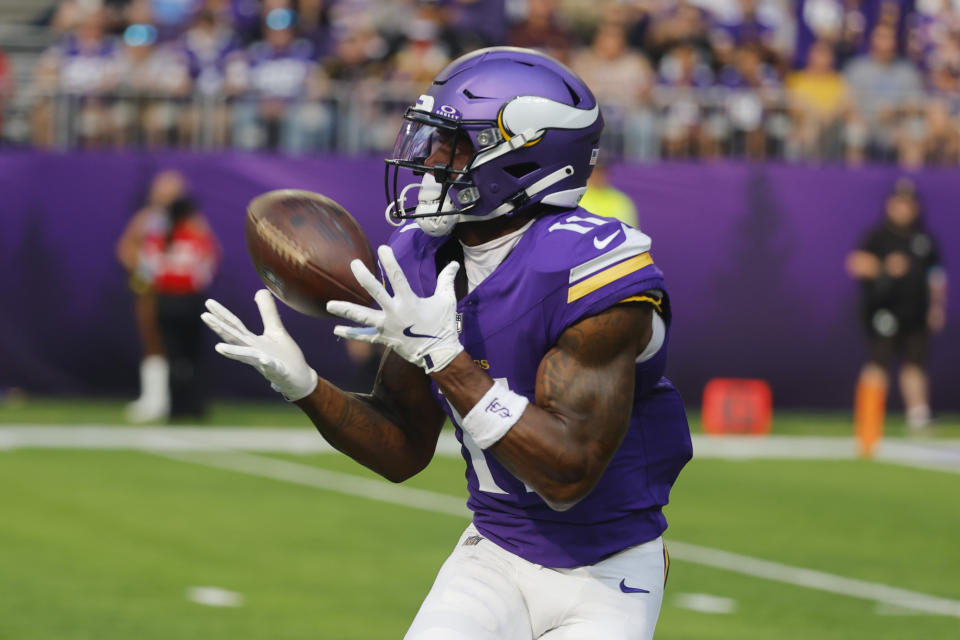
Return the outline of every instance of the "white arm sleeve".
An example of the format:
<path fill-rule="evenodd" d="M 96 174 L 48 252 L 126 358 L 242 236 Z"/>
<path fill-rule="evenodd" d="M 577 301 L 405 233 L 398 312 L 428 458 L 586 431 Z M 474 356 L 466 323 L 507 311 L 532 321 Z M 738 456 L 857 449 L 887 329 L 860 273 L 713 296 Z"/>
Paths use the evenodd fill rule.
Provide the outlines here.
<path fill-rule="evenodd" d="M 647 345 L 643 351 L 636 359 L 636 363 L 642 363 L 652 358 L 663 346 L 665 339 L 666 329 L 665 324 L 660 314 L 655 312 L 652 318 L 652 335 Z"/>

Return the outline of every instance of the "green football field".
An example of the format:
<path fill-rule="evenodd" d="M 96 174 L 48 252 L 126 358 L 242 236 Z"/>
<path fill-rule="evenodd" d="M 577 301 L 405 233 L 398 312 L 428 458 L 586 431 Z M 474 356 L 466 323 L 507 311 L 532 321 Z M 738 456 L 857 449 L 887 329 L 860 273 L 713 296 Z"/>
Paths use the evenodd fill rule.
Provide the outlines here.
<path fill-rule="evenodd" d="M 389 485 L 338 454 L 159 450 L 151 451 L 3 447 L 4 422 L 31 422 L 26 415 L 0 411 L 0 640 L 69 639 L 401 638 L 439 567 L 465 525 L 463 461 L 444 455 L 406 485 Z M 672 525 L 666 538 L 673 559 L 657 639 L 846 639 L 960 639 L 960 472 L 856 460 L 726 459 L 708 456 L 695 459 L 681 475 L 667 512 Z M 268 407 L 262 417 L 272 424 L 304 424 L 295 414 L 270 418 Z M 955 445 L 953 440 L 930 439 L 925 446 Z M 828 428 L 826 423 L 808 425 L 815 434 Z"/>

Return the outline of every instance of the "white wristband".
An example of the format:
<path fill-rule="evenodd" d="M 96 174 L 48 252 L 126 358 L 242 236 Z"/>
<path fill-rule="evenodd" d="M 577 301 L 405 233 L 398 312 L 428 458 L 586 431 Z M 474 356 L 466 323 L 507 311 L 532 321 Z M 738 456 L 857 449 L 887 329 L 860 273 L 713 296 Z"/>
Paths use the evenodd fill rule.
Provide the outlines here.
<path fill-rule="evenodd" d="M 482 449 L 486 449 L 500 440 L 514 425 L 518 421 L 529 402 L 527 398 L 511 391 L 503 381 L 496 380 L 493 385 L 473 408 L 467 414 L 462 421 L 463 428 Z"/>

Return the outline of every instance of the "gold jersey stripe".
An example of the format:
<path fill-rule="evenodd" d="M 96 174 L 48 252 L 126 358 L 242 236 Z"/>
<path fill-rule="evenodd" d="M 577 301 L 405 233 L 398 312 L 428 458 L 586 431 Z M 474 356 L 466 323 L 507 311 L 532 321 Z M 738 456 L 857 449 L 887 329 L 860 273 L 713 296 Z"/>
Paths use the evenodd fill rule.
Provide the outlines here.
<path fill-rule="evenodd" d="M 662 301 L 652 297 L 644 295 L 639 295 L 637 296 L 632 296 L 620 301 L 621 303 L 632 302 L 647 302 L 651 304 L 655 307 L 658 312 L 662 313 Z"/>
<path fill-rule="evenodd" d="M 577 283 L 569 288 L 567 302 L 570 303 L 583 297 L 624 276 L 639 270 L 653 263 L 653 260 L 648 251 L 606 269 Z"/>

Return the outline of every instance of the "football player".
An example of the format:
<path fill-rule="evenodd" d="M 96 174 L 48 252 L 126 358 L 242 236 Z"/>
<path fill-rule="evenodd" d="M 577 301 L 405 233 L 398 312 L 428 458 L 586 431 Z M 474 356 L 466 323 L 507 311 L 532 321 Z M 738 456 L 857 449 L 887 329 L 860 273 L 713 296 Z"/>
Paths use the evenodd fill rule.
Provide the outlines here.
<path fill-rule="evenodd" d="M 596 216 L 577 207 L 597 156 L 603 121 L 596 99 L 580 78 L 556 60 L 530 50 L 501 47 L 475 51 L 452 62 L 407 112 L 388 166 L 388 218 L 400 226 L 387 245 L 377 249 L 384 282 L 355 260 L 352 271 L 380 308 L 333 301 L 327 310 L 360 325 L 335 327 L 338 336 L 382 344 L 388 347 L 371 395 L 347 394 L 317 376 L 280 323 L 272 297 L 265 289 L 255 295 L 266 331 L 256 336 L 220 305 L 210 300 L 204 319 L 224 339 L 217 351 L 257 367 L 285 397 L 300 406 L 334 447 L 392 481 L 401 482 L 422 470 L 431 460 L 446 417 L 452 421 L 462 445 L 473 520 L 446 561 L 405 638 L 409 639 L 639 639 L 652 637 L 663 595 L 669 559 L 661 536 L 667 524 L 662 510 L 678 473 L 691 456 L 689 431 L 679 393 L 663 375 L 671 312 L 662 272 L 652 261 L 649 237 L 615 220 Z M 400 189 L 397 173 L 410 169 L 421 181 Z"/>

